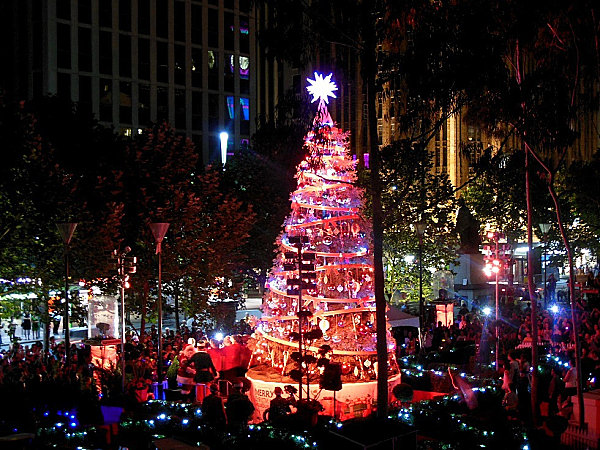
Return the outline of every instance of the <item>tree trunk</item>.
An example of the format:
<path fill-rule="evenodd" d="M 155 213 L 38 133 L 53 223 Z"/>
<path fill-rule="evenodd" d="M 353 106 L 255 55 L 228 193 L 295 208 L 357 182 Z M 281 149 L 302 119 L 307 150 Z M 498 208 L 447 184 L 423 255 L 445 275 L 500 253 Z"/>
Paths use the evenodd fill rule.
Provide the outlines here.
<path fill-rule="evenodd" d="M 44 307 L 45 309 L 43 316 L 44 320 L 44 351 L 45 349 L 44 357 L 47 362 L 48 357 L 50 353 L 50 346 L 49 348 L 50 342 L 49 343 L 50 335 L 50 330 L 52 325 L 51 323 L 49 307 L 49 298 L 46 294 L 45 297 Z"/>
<path fill-rule="evenodd" d="M 143 293 L 141 309 L 140 337 L 140 342 L 143 342 L 144 337 L 145 333 L 146 315 L 147 303 L 149 295 L 149 284 L 148 280 L 145 280 L 143 286 Z"/>
<path fill-rule="evenodd" d="M 176 331 L 180 330 L 179 306 L 179 284 L 177 281 L 176 284 L 174 292 L 174 298 L 175 318 L 175 326 Z"/>
<path fill-rule="evenodd" d="M 578 406 L 579 426 L 584 429 L 585 423 L 585 410 L 583 400 L 583 374 L 581 368 L 581 354 L 579 338 L 579 328 L 577 320 L 576 308 L 575 291 L 574 287 L 575 275 L 572 250 L 570 244 L 562 219 L 562 215 L 558 197 L 554 189 L 554 174 L 550 169 L 537 155 L 525 141 L 526 152 L 531 154 L 542 167 L 547 174 L 547 186 L 554 204 L 557 221 L 565 249 L 568 257 L 569 271 L 569 293 L 571 310 L 572 330 L 573 339 L 575 347 L 575 363 L 577 378 L 577 388 Z"/>
<path fill-rule="evenodd" d="M 533 280 L 533 246 L 531 193 L 529 152 L 526 150 L 525 156 L 526 180 L 527 227 L 528 248 L 527 265 L 528 291 L 531 302 L 532 345 L 531 356 L 532 377 L 531 380 L 531 407 L 532 421 L 535 427 L 538 423 L 538 409 L 539 407 L 538 400 L 538 326 L 537 297 Z"/>
<path fill-rule="evenodd" d="M 583 400 L 583 374 L 581 366 L 581 353 L 579 335 L 579 328 L 576 311 L 577 305 L 575 297 L 575 290 L 574 286 L 575 280 L 575 274 L 572 251 L 563 223 L 561 211 L 557 196 L 553 186 L 553 174 L 549 172 L 548 188 L 554 203 L 557 220 L 562 239 L 568 256 L 569 272 L 569 292 L 571 311 L 572 329 L 573 339 L 575 347 L 575 362 L 577 378 L 577 390 L 578 406 L 579 426 L 584 429 L 585 421 L 585 410 Z"/>
<path fill-rule="evenodd" d="M 376 58 L 376 39 L 372 13 L 372 2 L 365 1 L 363 15 L 364 47 L 362 61 L 363 78 L 367 86 L 368 124 L 370 147 L 370 154 L 369 161 L 370 165 L 373 224 L 374 289 L 376 309 L 377 355 L 378 372 L 377 381 L 377 418 L 383 418 L 387 417 L 388 399 L 388 365 L 386 309 L 387 305 L 385 300 L 383 262 L 383 235 L 380 170 L 380 159 L 378 145 L 376 107 L 376 100 L 375 77 L 377 69 Z"/>

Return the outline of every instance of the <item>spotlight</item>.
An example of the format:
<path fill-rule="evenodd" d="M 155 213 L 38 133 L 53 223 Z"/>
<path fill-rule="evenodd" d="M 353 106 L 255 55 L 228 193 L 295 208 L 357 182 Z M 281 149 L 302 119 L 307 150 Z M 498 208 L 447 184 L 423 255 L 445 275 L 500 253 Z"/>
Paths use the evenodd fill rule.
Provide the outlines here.
<path fill-rule="evenodd" d="M 555 304 L 550 307 L 550 311 L 555 314 L 559 312 L 559 308 L 558 305 Z"/>
<path fill-rule="evenodd" d="M 484 315 L 484 316 L 488 317 L 491 313 L 492 311 L 490 307 L 484 307 L 482 310 L 482 311 Z"/>

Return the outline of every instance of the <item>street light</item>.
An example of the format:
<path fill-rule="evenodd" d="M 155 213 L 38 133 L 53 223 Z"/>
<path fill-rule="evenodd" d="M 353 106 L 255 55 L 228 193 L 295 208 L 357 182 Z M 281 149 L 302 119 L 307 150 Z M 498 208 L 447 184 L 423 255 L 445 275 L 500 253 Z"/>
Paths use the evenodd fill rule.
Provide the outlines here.
<path fill-rule="evenodd" d="M 543 240 L 543 257 L 542 261 L 543 277 L 543 281 L 544 303 L 544 307 L 546 307 L 548 299 L 547 297 L 546 282 L 546 247 L 547 233 L 549 232 L 551 225 L 547 223 L 539 223 L 539 227 L 541 231 Z"/>
<path fill-rule="evenodd" d="M 161 244 L 170 224 L 168 223 L 151 223 L 150 228 L 153 234 L 157 246 L 155 251 L 158 255 L 158 359 L 157 370 L 159 389 L 161 389 L 162 383 L 162 367 L 163 363 L 162 356 L 162 285 L 161 248 Z"/>
<path fill-rule="evenodd" d="M 65 300 L 64 323 L 63 327 L 65 335 L 65 362 L 68 367 L 70 360 L 70 343 L 69 320 L 69 298 L 68 294 L 69 266 L 69 246 L 78 223 L 58 223 L 57 227 L 63 241 L 64 247 L 65 275 Z"/>
<path fill-rule="evenodd" d="M 223 131 L 219 135 L 220 142 L 221 160 L 222 164 L 225 165 L 227 160 L 227 155 L 228 137 L 229 137 L 228 133 Z"/>
<path fill-rule="evenodd" d="M 422 256 L 423 252 L 423 239 L 427 226 L 425 222 L 420 220 L 414 224 L 419 240 L 419 300 L 419 313 L 420 323 L 421 329 L 423 329 L 424 323 L 424 314 L 423 293 L 422 284 L 423 278 L 422 274 L 423 270 Z"/>

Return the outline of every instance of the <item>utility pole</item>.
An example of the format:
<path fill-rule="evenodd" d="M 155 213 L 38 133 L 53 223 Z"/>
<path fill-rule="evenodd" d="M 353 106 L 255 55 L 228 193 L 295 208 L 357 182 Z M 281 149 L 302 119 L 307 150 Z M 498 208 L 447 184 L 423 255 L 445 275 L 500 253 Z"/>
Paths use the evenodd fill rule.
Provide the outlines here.
<path fill-rule="evenodd" d="M 121 340 L 121 360 L 122 382 L 122 391 L 125 392 L 125 365 L 125 332 L 126 326 L 125 303 L 125 290 L 130 287 L 129 280 L 129 274 L 135 273 L 137 269 L 136 267 L 137 261 L 137 257 L 129 257 L 125 256 L 132 250 L 128 245 L 122 252 L 115 250 L 113 252 L 113 256 L 116 260 L 116 265 L 120 289 Z"/>

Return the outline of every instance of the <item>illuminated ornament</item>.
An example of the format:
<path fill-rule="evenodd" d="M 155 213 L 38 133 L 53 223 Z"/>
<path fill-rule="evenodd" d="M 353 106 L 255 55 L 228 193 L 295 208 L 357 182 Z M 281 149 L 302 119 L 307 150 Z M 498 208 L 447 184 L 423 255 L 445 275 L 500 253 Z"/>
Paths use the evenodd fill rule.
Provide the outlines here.
<path fill-rule="evenodd" d="M 367 368 L 369 368 L 371 365 L 372 364 L 370 360 L 368 359 L 364 361 L 364 366 Z"/>
<path fill-rule="evenodd" d="M 328 320 L 324 319 L 320 321 L 319 326 L 319 327 L 322 331 L 324 333 L 330 328 L 330 324 Z"/>
<path fill-rule="evenodd" d="M 340 292 L 340 293 L 344 291 L 344 287 L 341 285 L 340 284 L 337 288 L 338 292 Z"/>
<path fill-rule="evenodd" d="M 327 246 L 331 245 L 333 241 L 331 237 L 327 236 L 323 238 L 323 244 L 327 245 Z"/>
<path fill-rule="evenodd" d="M 332 73 L 325 77 L 318 73 L 314 72 L 315 79 L 313 80 L 307 77 L 307 81 L 311 85 L 306 88 L 309 94 L 313 96 L 311 103 L 313 103 L 318 100 L 327 104 L 328 104 L 328 97 L 337 98 L 333 91 L 338 91 L 338 89 L 335 83 L 331 81 Z"/>
<path fill-rule="evenodd" d="M 360 374 L 360 372 L 358 366 L 355 366 L 354 372 L 354 376 L 358 378 Z"/>

